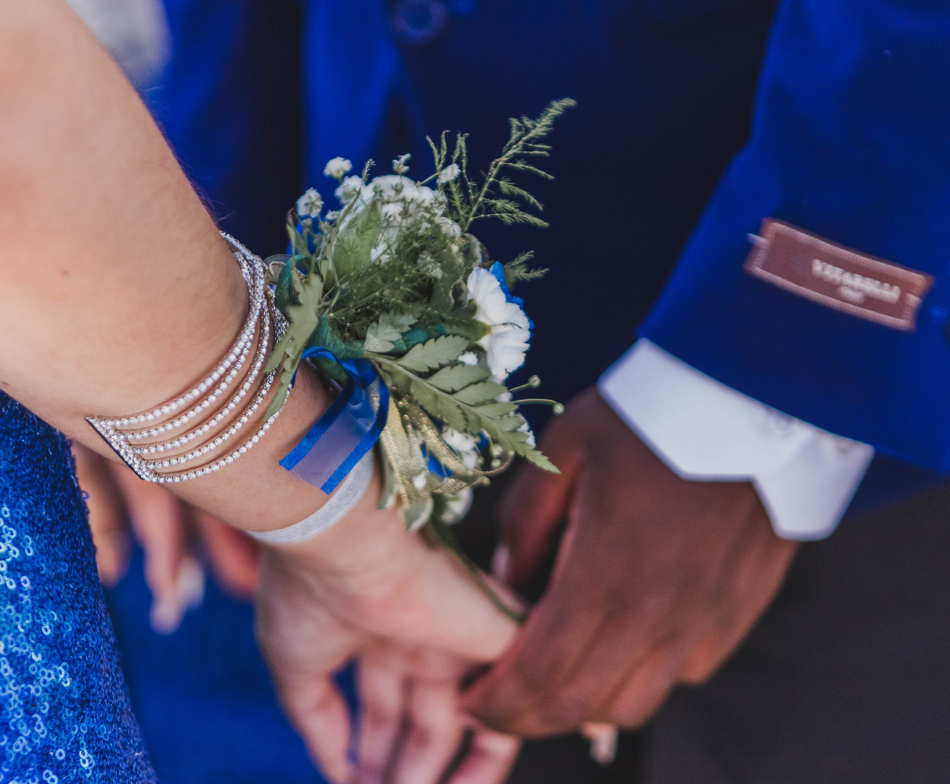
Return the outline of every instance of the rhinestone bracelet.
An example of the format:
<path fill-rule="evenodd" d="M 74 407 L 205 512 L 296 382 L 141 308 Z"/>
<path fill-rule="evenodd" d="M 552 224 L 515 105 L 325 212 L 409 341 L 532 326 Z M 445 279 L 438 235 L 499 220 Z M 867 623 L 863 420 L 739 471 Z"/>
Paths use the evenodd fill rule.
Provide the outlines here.
<path fill-rule="evenodd" d="M 264 323 L 264 328 L 254 364 L 245 381 L 231 400 L 207 422 L 200 427 L 188 434 L 170 441 L 133 449 L 133 453 L 140 454 L 144 452 L 173 450 L 186 444 L 215 427 L 229 415 L 252 387 L 266 359 L 270 344 L 270 326 L 268 318 Z M 220 446 L 243 427 L 257 409 L 271 388 L 274 374 L 268 374 L 264 379 L 257 395 L 242 413 L 241 417 L 224 432 L 216 436 L 212 441 L 195 449 L 187 454 L 163 460 L 147 462 L 146 465 L 152 470 L 183 464 L 204 455 Z"/>
<path fill-rule="evenodd" d="M 278 341 L 288 324 L 274 304 L 272 291 L 266 286 L 263 262 L 230 236 L 222 232 L 222 236 L 229 244 L 247 286 L 249 303 L 247 318 L 237 339 L 225 357 L 207 377 L 179 397 L 148 412 L 126 417 L 106 418 L 91 417 L 86 419 L 128 465 L 144 480 L 159 483 L 179 482 L 204 476 L 232 463 L 255 445 L 278 417 L 280 410 L 264 421 L 255 434 L 230 453 L 212 462 L 186 471 L 164 472 L 205 456 L 230 440 L 251 420 L 272 388 L 276 370 L 264 375 L 251 402 L 228 428 L 202 444 L 198 439 L 222 423 L 256 385 L 272 343 L 272 332 Z M 257 346 L 252 365 L 236 392 L 212 414 L 211 408 L 239 376 L 254 346 L 256 337 Z M 196 419 L 191 432 L 165 441 L 132 445 L 180 428 Z M 190 452 L 166 456 L 161 454 L 179 449 L 193 443 Z M 173 419 L 168 419 L 188 403 L 194 405 Z M 146 428 L 134 428 L 144 423 L 151 423 Z M 205 421 L 197 418 L 211 413 Z"/>

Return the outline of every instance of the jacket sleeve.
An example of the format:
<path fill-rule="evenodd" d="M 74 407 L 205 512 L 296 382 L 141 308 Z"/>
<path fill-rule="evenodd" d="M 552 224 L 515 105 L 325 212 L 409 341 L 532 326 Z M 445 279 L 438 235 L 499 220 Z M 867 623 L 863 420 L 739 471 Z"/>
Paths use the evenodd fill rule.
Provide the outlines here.
<path fill-rule="evenodd" d="M 950 8 L 943 2 L 882 0 L 785 0 L 777 13 L 760 83 L 751 138 L 725 174 L 659 301 L 640 331 L 646 338 L 705 374 L 753 398 L 822 429 L 869 444 L 880 452 L 939 470 L 950 469 L 950 344 L 945 337 L 950 308 L 947 280 L 950 244 Z M 742 266 L 749 252 L 747 234 L 756 233 L 765 217 L 782 220 L 846 246 L 934 276 L 935 284 L 922 302 L 915 332 L 904 332 L 833 309 L 745 274 Z"/>

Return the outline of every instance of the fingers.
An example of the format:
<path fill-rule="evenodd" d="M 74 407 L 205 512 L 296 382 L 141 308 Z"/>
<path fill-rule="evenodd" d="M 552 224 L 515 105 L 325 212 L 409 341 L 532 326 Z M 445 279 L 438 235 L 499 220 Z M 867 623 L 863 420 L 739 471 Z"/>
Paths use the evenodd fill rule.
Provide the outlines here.
<path fill-rule="evenodd" d="M 573 706 L 556 720 L 537 711 L 538 706 L 551 699 L 575 672 L 600 634 L 605 617 L 603 606 L 591 584 L 562 580 L 554 584 L 535 608 L 513 646 L 486 675 L 477 681 L 465 698 L 464 707 L 491 728 L 514 734 L 536 736 L 577 725 L 587 718 Z"/>
<path fill-rule="evenodd" d="M 736 590 L 738 596 L 733 611 L 727 614 L 719 625 L 699 643 L 686 663 L 680 677 L 685 684 L 702 684 L 721 668 L 740 645 L 766 609 L 774 599 L 800 546 L 799 542 L 780 539 L 770 532 L 770 539 L 763 548 L 766 552 L 754 558 L 748 558 L 737 579 L 745 572 L 746 577 Z"/>
<path fill-rule="evenodd" d="M 615 721 L 623 727 L 629 729 L 639 728 L 662 706 L 675 685 L 688 655 L 689 646 L 662 647 L 653 651 L 642 664 L 634 670 L 613 702 L 605 712 Z"/>
<path fill-rule="evenodd" d="M 434 682 L 418 679 L 411 682 L 408 697 L 408 721 L 405 734 L 393 771 L 392 784 L 437 784 L 459 749 L 464 731 L 458 705 L 458 684 L 454 681 Z"/>
<path fill-rule="evenodd" d="M 558 475 L 547 473 L 530 465 L 520 470 L 503 497 L 499 511 L 498 521 L 501 540 L 493 560 L 493 571 L 500 580 L 516 588 L 525 585 L 537 571 L 548 555 L 564 520 L 564 513 L 572 478 L 564 473 Z"/>
<path fill-rule="evenodd" d="M 121 494 L 112 477 L 107 460 L 75 442 L 72 449 L 76 462 L 77 479 L 80 487 L 86 496 L 90 527 L 96 549 L 96 559 L 100 580 L 108 587 L 114 586 L 125 575 L 128 565 L 130 546 Z"/>
<path fill-rule="evenodd" d="M 191 515 L 203 544 L 203 548 L 216 581 L 223 591 L 233 597 L 246 600 L 252 598 L 257 587 L 260 564 L 260 546 L 244 532 L 223 523 L 211 515 L 191 506 Z"/>
<path fill-rule="evenodd" d="M 256 596 L 255 629 L 258 644 L 271 672 L 278 697 L 288 717 L 303 739 L 313 759 L 322 765 L 327 775 L 335 782 L 350 782 L 354 771 L 348 760 L 350 725 L 349 711 L 332 678 L 332 673 L 351 659 L 358 650 L 364 638 L 360 632 L 341 622 L 325 608 L 314 602 L 300 576 L 273 552 L 265 552 L 261 565 L 261 587 Z"/>
<path fill-rule="evenodd" d="M 467 668 L 465 661 L 436 650 L 411 648 L 384 643 L 367 652 L 360 661 L 360 680 L 362 705 L 359 773 L 357 779 L 358 784 L 434 784 L 440 782 L 459 751 L 468 722 L 458 710 L 459 683 Z"/>
<path fill-rule="evenodd" d="M 153 627 L 158 633 L 169 634 L 176 631 L 186 611 L 201 604 L 204 593 L 204 573 L 199 563 L 190 555 L 188 522 L 184 504 L 162 487 L 141 480 L 125 466 L 110 465 L 118 486 L 122 489 L 132 527 L 145 553 L 145 577 L 153 597 L 150 619 Z"/>
<path fill-rule="evenodd" d="M 303 739 L 311 757 L 329 779 L 336 784 L 353 781 L 354 769 L 348 758 L 350 735 L 350 715 L 345 701 L 330 675 L 286 676 L 282 681 L 282 700 L 288 717 Z"/>
<path fill-rule="evenodd" d="M 521 747 L 521 741 L 516 737 L 495 732 L 481 725 L 475 724 L 467 752 L 445 784 L 502 784 L 507 778 L 516 760 Z"/>
<path fill-rule="evenodd" d="M 357 784 L 382 784 L 396 751 L 404 719 L 405 703 L 407 687 L 403 673 L 395 669 L 377 666 L 366 660 L 361 660 L 358 670 L 358 677 L 360 697 L 359 767 L 356 779 Z"/>
<path fill-rule="evenodd" d="M 586 480 L 575 489 L 571 526 L 562 541 L 557 565 L 548 590 L 532 612 L 515 643 L 486 676 L 476 683 L 465 700 L 466 708 L 487 725 L 500 731 L 527 736 L 539 736 L 574 729 L 585 721 L 596 719 L 588 712 L 635 657 L 642 654 L 650 643 L 631 620 L 633 604 L 624 599 L 631 581 L 630 547 L 624 539 L 628 521 L 605 502 L 606 495 Z M 604 665 L 591 670 L 584 662 L 597 647 L 611 655 Z M 578 676 L 582 679 L 570 694 L 564 691 Z M 602 530 L 601 521 L 608 521 L 607 530 Z"/>
<path fill-rule="evenodd" d="M 541 439 L 541 449 L 560 470 L 559 474 L 543 471 L 535 466 L 527 465 L 521 468 L 502 499 L 499 512 L 500 543 L 493 562 L 493 570 L 496 576 L 507 584 L 517 588 L 527 583 L 548 556 L 565 518 L 571 490 L 581 463 L 582 450 L 573 433 L 570 421 L 554 421 Z M 561 419 L 567 420 L 573 416 L 573 410 L 569 408 Z"/>

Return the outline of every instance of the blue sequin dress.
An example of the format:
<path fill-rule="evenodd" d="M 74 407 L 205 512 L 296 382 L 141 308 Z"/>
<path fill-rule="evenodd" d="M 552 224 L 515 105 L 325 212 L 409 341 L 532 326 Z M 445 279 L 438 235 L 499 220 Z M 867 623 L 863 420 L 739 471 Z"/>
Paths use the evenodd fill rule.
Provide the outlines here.
<path fill-rule="evenodd" d="M 68 445 L 64 437 L 0 392 L 0 781 L 4 784 L 71 784 L 75 782 L 100 782 L 112 784 L 138 784 L 157 781 L 130 706 L 113 631 L 97 577 L 94 550 L 84 505 L 72 468 Z"/>

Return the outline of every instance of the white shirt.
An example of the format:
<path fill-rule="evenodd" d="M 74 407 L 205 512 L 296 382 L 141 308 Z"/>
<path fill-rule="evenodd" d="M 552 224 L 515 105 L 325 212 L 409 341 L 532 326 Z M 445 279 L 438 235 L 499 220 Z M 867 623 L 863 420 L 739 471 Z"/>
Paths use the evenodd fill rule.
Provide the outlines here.
<path fill-rule="evenodd" d="M 838 524 L 872 460 L 875 451 L 871 446 L 821 430 L 769 407 L 709 377 L 643 338 L 599 379 L 599 393 L 668 467 L 685 479 L 705 481 L 752 481 L 777 533 L 786 539 L 809 540 L 827 537 Z"/>

